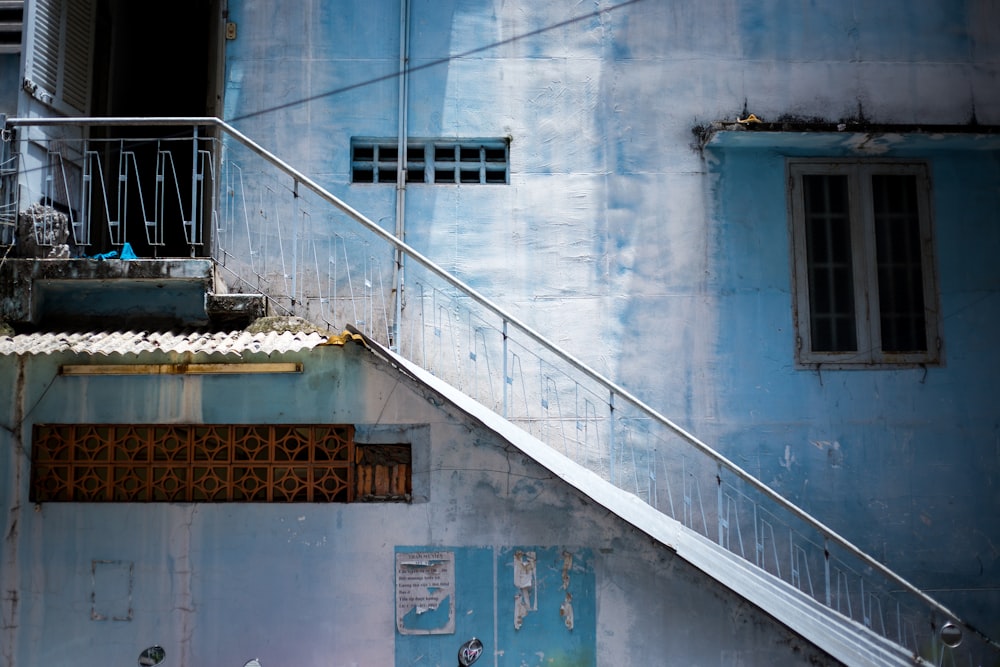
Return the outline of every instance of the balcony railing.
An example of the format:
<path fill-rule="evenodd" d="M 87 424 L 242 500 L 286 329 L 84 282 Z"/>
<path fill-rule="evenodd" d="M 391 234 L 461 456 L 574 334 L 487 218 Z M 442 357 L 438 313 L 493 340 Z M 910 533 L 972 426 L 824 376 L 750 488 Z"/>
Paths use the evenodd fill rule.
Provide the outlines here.
<path fill-rule="evenodd" d="M 214 257 L 231 291 L 264 293 L 274 312 L 296 315 L 337 330 L 349 323 L 458 388 L 575 461 L 797 589 L 935 665 L 997 664 L 1000 647 L 940 604 L 613 381 L 600 374 L 306 176 L 223 121 L 209 118 L 79 119 L 11 119 L 4 137 L 16 136 L 20 150 L 16 170 L 7 165 L 3 190 L 23 222 L 27 204 L 62 201 L 75 250 L 85 254 L 100 224 L 105 241 L 119 247 L 133 235 L 154 252 L 166 251 L 171 235 L 187 253 Z M 55 235 L 43 219 L 22 227 L 42 246 Z M 0 241 L 11 242 L 17 217 L 0 211 Z M 92 129 L 129 131 L 130 140 L 82 138 Z M 134 148 L 140 145 L 156 154 L 145 161 L 151 174 L 144 179 Z M 185 130 L 162 137 L 164 127 Z M 11 197 L 13 176 L 17 175 L 17 197 Z"/>

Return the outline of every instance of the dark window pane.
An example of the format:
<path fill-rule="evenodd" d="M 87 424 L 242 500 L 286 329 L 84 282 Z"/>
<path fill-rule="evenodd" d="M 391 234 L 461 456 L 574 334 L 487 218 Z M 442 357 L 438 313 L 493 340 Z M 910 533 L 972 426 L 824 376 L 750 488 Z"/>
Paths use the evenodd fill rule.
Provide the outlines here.
<path fill-rule="evenodd" d="M 888 352 L 915 352 L 927 350 L 925 315 L 924 311 L 922 254 L 917 196 L 917 178 L 912 175 L 876 175 L 872 177 L 873 210 L 876 238 L 876 251 L 882 349 Z"/>
<path fill-rule="evenodd" d="M 486 148 L 485 153 L 485 160 L 488 162 L 506 162 L 506 151 L 502 148 Z"/>
<path fill-rule="evenodd" d="M 857 349 L 856 320 L 847 177 L 840 175 L 806 175 L 802 177 L 805 219 L 807 269 L 809 285 L 811 349 L 816 352 L 830 352 L 853 351 Z"/>
<path fill-rule="evenodd" d="M 372 161 L 374 158 L 374 147 L 369 145 L 357 145 L 353 147 L 353 161 Z"/>
<path fill-rule="evenodd" d="M 435 160 L 441 162 L 455 162 L 455 157 L 456 147 L 452 145 L 435 145 Z"/>

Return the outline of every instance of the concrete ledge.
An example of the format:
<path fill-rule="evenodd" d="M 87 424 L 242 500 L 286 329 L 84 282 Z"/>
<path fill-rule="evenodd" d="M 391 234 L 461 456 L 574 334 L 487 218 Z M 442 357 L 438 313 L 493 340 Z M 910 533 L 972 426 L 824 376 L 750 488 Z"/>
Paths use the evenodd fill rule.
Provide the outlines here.
<path fill-rule="evenodd" d="M 266 315 L 266 300 L 264 296 L 259 294 L 222 294 L 206 293 L 205 298 L 205 311 L 213 324 L 220 324 L 235 325 L 241 328 Z"/>
<path fill-rule="evenodd" d="M 45 324 L 76 327 L 100 327 L 105 320 L 113 319 L 117 327 L 123 324 L 144 328 L 183 326 L 201 326 L 209 322 L 205 307 L 205 296 L 212 284 L 214 268 L 211 258 L 193 259 L 138 259 L 134 260 L 56 259 L 7 259 L 0 267 L 0 319 L 16 327 L 33 327 Z"/>

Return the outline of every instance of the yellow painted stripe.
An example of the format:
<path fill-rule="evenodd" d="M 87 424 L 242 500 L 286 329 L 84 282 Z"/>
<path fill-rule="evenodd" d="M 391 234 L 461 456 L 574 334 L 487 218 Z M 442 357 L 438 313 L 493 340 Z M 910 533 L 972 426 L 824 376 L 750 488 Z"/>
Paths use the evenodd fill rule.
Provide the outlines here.
<path fill-rule="evenodd" d="M 288 363 L 198 363 L 184 364 L 110 364 L 64 365 L 60 367 L 60 374 L 70 376 L 131 375 L 189 375 L 212 374 L 260 374 L 283 373 L 301 373 L 304 367 L 301 363 L 286 362 Z"/>

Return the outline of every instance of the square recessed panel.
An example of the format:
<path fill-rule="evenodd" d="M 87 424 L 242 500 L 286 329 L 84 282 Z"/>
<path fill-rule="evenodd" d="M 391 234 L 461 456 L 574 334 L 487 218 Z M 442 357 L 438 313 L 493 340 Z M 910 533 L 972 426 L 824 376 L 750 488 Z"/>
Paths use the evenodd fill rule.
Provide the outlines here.
<path fill-rule="evenodd" d="M 132 617 L 131 597 L 133 584 L 133 563 L 129 561 L 92 560 L 92 582 L 93 586 L 91 598 L 92 602 L 91 620 L 131 621 Z"/>

